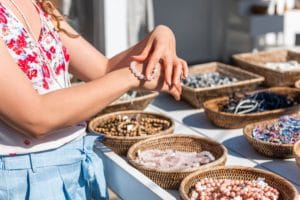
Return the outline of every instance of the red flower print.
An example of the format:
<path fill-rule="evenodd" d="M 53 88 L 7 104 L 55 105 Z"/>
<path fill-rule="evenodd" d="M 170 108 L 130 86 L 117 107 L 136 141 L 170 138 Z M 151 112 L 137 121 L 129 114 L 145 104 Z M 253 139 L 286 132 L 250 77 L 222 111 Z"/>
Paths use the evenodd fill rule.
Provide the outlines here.
<path fill-rule="evenodd" d="M 69 62 L 70 60 L 70 56 L 67 51 L 66 47 L 63 47 L 63 51 L 64 55 L 66 61 Z"/>
<path fill-rule="evenodd" d="M 43 63 L 42 68 L 43 76 L 49 78 L 50 77 L 50 73 L 48 67 L 44 64 Z"/>
<path fill-rule="evenodd" d="M 53 59 L 52 58 L 52 56 L 50 52 L 46 52 L 46 55 L 49 60 Z"/>
<path fill-rule="evenodd" d="M 25 36 L 26 35 L 23 34 L 19 35 L 19 36 L 16 42 L 18 47 L 21 48 L 23 48 L 27 46 L 26 39 L 25 40 Z"/>
<path fill-rule="evenodd" d="M 26 59 L 24 60 L 19 59 L 18 62 L 18 64 L 21 70 L 26 73 L 27 72 L 29 68 L 28 63 Z"/>
<path fill-rule="evenodd" d="M 24 51 L 24 49 L 22 48 L 17 47 L 13 48 L 13 51 L 18 55 L 22 54 Z"/>
<path fill-rule="evenodd" d="M 49 89 L 49 86 L 46 80 L 44 78 L 43 81 L 43 88 L 45 89 Z"/>
<path fill-rule="evenodd" d="M 4 13 L 0 13 L 0 23 L 4 24 L 2 23 L 7 24 L 8 21 L 7 20 L 6 15 L 5 17 Z"/>
<path fill-rule="evenodd" d="M 55 71 L 56 75 L 59 75 L 61 70 L 65 71 L 65 64 L 60 64 L 56 69 Z"/>
<path fill-rule="evenodd" d="M 12 49 L 15 45 L 15 40 L 13 39 L 11 40 L 9 40 L 11 41 L 7 44 L 8 48 Z"/>
<path fill-rule="evenodd" d="M 34 69 L 27 72 L 28 79 L 29 78 L 31 80 L 33 79 L 31 78 L 37 77 L 37 71 L 38 70 Z"/>
<path fill-rule="evenodd" d="M 35 52 L 34 55 L 28 55 L 27 59 L 29 63 L 30 62 L 33 63 L 37 63 L 36 58 L 37 58 L 37 54 Z"/>
<path fill-rule="evenodd" d="M 5 13 L 5 10 L 3 6 L 1 6 L 0 9 L 0 13 L 3 14 Z"/>
<path fill-rule="evenodd" d="M 50 51 L 53 55 L 56 51 L 56 50 L 53 46 L 50 48 Z"/>

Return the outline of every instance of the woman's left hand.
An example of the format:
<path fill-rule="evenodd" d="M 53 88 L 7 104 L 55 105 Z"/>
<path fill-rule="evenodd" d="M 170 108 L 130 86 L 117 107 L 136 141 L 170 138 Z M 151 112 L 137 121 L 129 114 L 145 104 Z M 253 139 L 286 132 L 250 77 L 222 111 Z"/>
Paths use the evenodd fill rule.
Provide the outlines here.
<path fill-rule="evenodd" d="M 145 40 L 146 44 L 140 55 L 132 56 L 132 59 L 139 62 L 147 62 L 145 73 L 145 77 L 149 80 L 154 69 L 157 63 L 160 63 L 163 67 L 165 80 L 169 87 L 171 91 L 175 87 L 181 94 L 181 80 L 184 76 L 185 79 L 188 75 L 188 67 L 186 61 L 178 57 L 176 53 L 176 42 L 174 34 L 168 27 L 161 25 L 155 28 Z"/>

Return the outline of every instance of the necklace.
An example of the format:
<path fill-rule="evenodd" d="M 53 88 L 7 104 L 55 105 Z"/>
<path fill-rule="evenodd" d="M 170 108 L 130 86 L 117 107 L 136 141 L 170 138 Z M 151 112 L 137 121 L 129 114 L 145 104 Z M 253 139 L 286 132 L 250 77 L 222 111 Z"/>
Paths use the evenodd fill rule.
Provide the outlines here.
<path fill-rule="evenodd" d="M 71 85 L 70 80 L 68 76 L 68 72 L 64 73 L 64 85 L 61 85 L 60 81 L 56 78 L 55 72 L 54 72 L 50 62 L 46 56 L 42 48 L 40 43 L 39 43 L 37 38 L 35 38 L 35 36 L 29 23 L 27 18 L 23 13 L 19 7 L 14 0 L 7 0 L 8 3 L 13 6 L 17 10 L 23 21 L 26 27 L 28 33 L 30 34 L 35 45 L 39 50 L 40 52 L 39 56 L 41 60 L 41 62 L 43 62 L 48 66 L 50 74 L 52 78 L 60 88 L 65 88 L 70 86 Z M 43 19 L 41 17 L 41 25 L 45 24 L 48 28 L 49 30 L 47 23 L 43 23 Z M 65 64 L 66 62 L 64 55 L 63 57 Z M 35 2 L 33 1 L 32 1 L 35 6 L 37 6 Z M 63 49 L 62 45 L 61 44 L 61 49 Z M 42 56 L 43 54 L 43 58 Z"/>

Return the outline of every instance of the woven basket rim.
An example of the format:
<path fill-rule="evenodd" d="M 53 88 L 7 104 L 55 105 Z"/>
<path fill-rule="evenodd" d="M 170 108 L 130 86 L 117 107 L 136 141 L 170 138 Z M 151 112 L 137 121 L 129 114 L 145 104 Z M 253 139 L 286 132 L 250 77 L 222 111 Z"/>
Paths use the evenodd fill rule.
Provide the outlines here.
<path fill-rule="evenodd" d="M 141 101 L 146 99 L 153 98 L 157 97 L 159 94 L 159 92 L 153 91 L 148 92 L 150 93 L 140 96 L 139 96 L 130 100 L 118 101 L 113 102 L 107 106 L 114 106 L 130 103 L 134 103 L 138 101 Z M 145 92 L 147 92 L 146 90 Z"/>
<path fill-rule="evenodd" d="M 300 139 L 298 142 L 297 141 L 293 147 L 293 153 L 296 158 L 300 158 Z"/>
<path fill-rule="evenodd" d="M 252 133 L 253 130 L 256 126 L 261 125 L 270 125 L 276 122 L 278 122 L 280 117 L 278 118 L 276 118 L 268 120 L 261 121 L 259 122 L 251 123 L 247 125 L 243 128 L 243 136 L 245 136 L 247 140 L 254 141 L 261 144 L 265 146 L 280 147 L 287 148 L 291 148 L 297 143 L 293 144 L 279 144 L 275 143 L 267 142 L 253 138 Z M 300 117 L 300 114 L 296 114 L 292 115 L 287 115 L 290 116 Z"/>
<path fill-rule="evenodd" d="M 205 137 L 198 136 L 187 134 L 183 134 L 177 133 L 171 135 L 159 136 L 140 141 L 131 146 L 129 150 L 128 149 L 127 158 L 128 162 L 138 169 L 145 170 L 153 172 L 159 172 L 168 174 L 179 173 L 183 173 L 192 172 L 203 169 L 203 167 L 207 167 L 211 165 L 212 167 L 219 163 L 226 162 L 227 158 L 228 151 L 224 145 L 213 140 Z M 148 167 L 141 165 L 135 161 L 134 156 L 135 158 L 134 153 L 138 150 L 139 146 L 144 145 L 144 144 L 153 140 L 162 139 L 167 139 L 170 138 L 190 138 L 209 142 L 221 148 L 223 152 L 221 157 L 210 163 L 197 167 L 190 168 L 185 170 L 179 170 L 181 171 L 175 170 L 166 170 L 156 169 Z"/>
<path fill-rule="evenodd" d="M 284 52 L 290 53 L 297 54 L 300 56 L 300 52 L 290 50 L 286 49 L 282 49 L 284 50 L 270 50 L 257 52 L 245 53 L 236 54 L 232 56 L 234 60 L 237 60 L 242 62 L 246 62 L 250 64 L 254 64 L 258 67 L 263 69 L 266 70 L 272 71 L 273 73 L 277 73 L 285 75 L 286 74 L 300 73 L 300 70 L 281 71 L 279 70 L 268 68 L 263 65 L 263 64 L 255 62 L 252 62 L 247 59 L 247 57 L 260 55 L 267 54 L 267 53 L 274 54 Z"/>
<path fill-rule="evenodd" d="M 300 108 L 300 103 L 297 105 L 285 108 L 283 108 L 267 111 L 254 113 L 242 114 L 237 114 L 226 112 L 220 111 L 219 109 L 217 110 L 211 109 L 211 105 L 219 104 L 221 102 L 229 100 L 229 97 L 227 96 L 222 96 L 224 97 L 220 97 L 208 100 L 203 103 L 203 107 L 204 109 L 214 113 L 219 113 L 223 115 L 223 116 L 227 116 L 246 117 L 255 116 L 259 117 L 271 114 L 274 114 L 283 112 L 288 109 L 299 108 Z M 300 92 L 299 90 L 295 88 L 285 87 L 273 87 L 269 88 L 260 90 L 256 90 L 249 93 L 250 94 L 256 93 L 257 92 L 270 91 L 272 92 L 280 90 L 287 90 L 297 92 L 300 94 Z"/>
<path fill-rule="evenodd" d="M 152 112 L 148 112 L 137 110 L 128 110 L 126 111 L 121 111 L 110 113 L 105 114 L 97 117 L 93 119 L 89 122 L 88 127 L 89 132 L 103 136 L 108 139 L 125 140 L 129 141 L 132 140 L 143 139 L 147 139 L 152 137 L 156 135 L 162 135 L 169 130 L 174 130 L 175 128 L 175 124 L 174 120 L 167 116 L 163 114 Z M 143 114 L 147 115 L 158 116 L 159 118 L 163 118 L 169 121 L 170 122 L 170 126 L 168 129 L 164 130 L 152 135 L 142 136 L 134 136 L 130 137 L 126 136 L 110 136 L 102 133 L 96 132 L 93 128 L 94 123 L 95 123 L 106 118 L 111 117 L 117 115 L 123 115 L 125 114 Z"/>
<path fill-rule="evenodd" d="M 296 81 L 294 86 L 296 87 L 294 88 L 300 89 L 300 80 L 299 80 L 297 81 Z"/>
<path fill-rule="evenodd" d="M 236 165 L 231 165 L 227 166 L 221 166 L 215 167 L 212 169 L 207 169 L 200 171 L 200 170 L 193 173 L 192 173 L 185 178 L 183 180 L 180 185 L 180 187 L 179 189 L 181 197 L 188 198 L 188 194 L 186 194 L 184 189 L 185 185 L 189 182 L 195 177 L 201 174 L 203 174 L 210 171 L 227 170 L 244 170 L 249 172 L 260 173 L 270 177 L 272 177 L 275 179 L 274 180 L 283 182 L 289 186 L 293 191 L 293 193 L 292 195 L 296 197 L 294 198 L 298 198 L 298 192 L 294 185 L 287 180 L 281 176 L 272 172 L 265 170 L 252 167 L 248 167 Z"/>
<path fill-rule="evenodd" d="M 209 65 L 216 65 L 217 67 L 224 68 L 228 68 L 237 72 L 251 76 L 252 78 L 240 81 L 233 83 L 222 85 L 212 87 L 194 88 L 182 84 L 182 88 L 185 90 L 188 90 L 193 92 L 210 91 L 222 89 L 239 86 L 243 86 L 248 84 L 251 83 L 259 83 L 264 81 L 265 79 L 264 77 L 254 73 L 232 66 L 234 65 L 229 65 L 219 62 L 211 62 L 207 63 L 201 64 L 191 66 L 190 69 L 203 67 Z"/>

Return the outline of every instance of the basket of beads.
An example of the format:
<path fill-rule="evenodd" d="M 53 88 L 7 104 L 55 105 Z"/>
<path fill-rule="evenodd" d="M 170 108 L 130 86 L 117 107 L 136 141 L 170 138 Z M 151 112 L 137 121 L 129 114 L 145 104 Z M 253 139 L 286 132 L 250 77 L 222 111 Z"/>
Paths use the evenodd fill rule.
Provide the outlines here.
<path fill-rule="evenodd" d="M 285 179 L 273 173 L 263 170 L 255 168 L 236 166 L 229 166 L 227 167 L 216 167 L 216 168 L 198 171 L 189 175 L 183 180 L 180 186 L 180 194 L 183 200 L 191 200 L 204 199 L 208 200 L 221 199 L 231 199 L 242 200 L 246 199 L 257 200 L 267 199 L 278 200 L 298 200 L 298 193 L 295 187 Z"/>
<path fill-rule="evenodd" d="M 211 140 L 202 137 L 180 134 L 175 134 L 173 135 L 156 137 L 138 142 L 129 149 L 127 156 L 129 162 L 135 167 L 163 188 L 168 189 L 178 189 L 181 181 L 189 174 L 197 170 L 202 170 L 218 166 L 224 166 L 227 158 L 227 150 L 223 145 Z"/>
<path fill-rule="evenodd" d="M 263 77 L 257 75 L 235 67 L 216 62 L 193 66 L 189 70 L 189 77 L 185 80 L 183 80 L 182 87 L 182 97 L 193 106 L 197 108 L 202 107 L 203 102 L 210 99 L 218 97 L 223 96 L 229 95 L 235 92 L 246 91 L 250 91 L 254 89 L 261 83 L 265 80 Z"/>
<path fill-rule="evenodd" d="M 117 112 L 103 115 L 95 118 L 89 122 L 88 128 L 90 132 L 104 136 L 103 144 L 110 148 L 116 153 L 120 155 L 126 155 L 129 148 L 135 143 L 142 140 L 156 136 L 163 135 L 172 134 L 174 130 L 175 125 L 171 118 L 163 115 L 154 113 L 138 111 L 120 111 L 122 112 Z"/>
<path fill-rule="evenodd" d="M 157 92 L 145 91 L 139 90 L 135 90 L 137 91 L 130 91 L 121 96 L 121 97 L 102 110 L 101 112 L 96 115 L 98 116 L 103 114 L 110 113 L 119 111 L 134 110 L 143 110 L 157 97 L 159 93 Z"/>
<path fill-rule="evenodd" d="M 265 81 L 264 83 L 268 86 L 293 86 L 296 81 L 300 79 L 300 53 L 295 52 L 287 50 L 276 50 L 274 51 L 267 51 L 255 53 L 245 53 L 233 55 L 233 59 L 236 65 L 244 69 L 260 75 L 264 77 Z"/>
<path fill-rule="evenodd" d="M 296 163 L 300 169 L 300 141 L 299 141 L 295 143 L 293 150 L 294 158 L 295 156 Z"/>
<path fill-rule="evenodd" d="M 204 105 L 205 112 L 207 116 L 216 126 L 224 128 L 242 128 L 248 124 L 253 123 L 260 121 L 267 120 L 279 117 L 283 115 L 296 114 L 300 109 L 300 92 L 298 89 L 285 87 L 275 87 L 273 88 L 265 89 L 252 92 L 248 93 L 241 93 L 226 97 L 222 97 L 206 101 Z"/>
<path fill-rule="evenodd" d="M 293 157 L 293 147 L 296 142 L 300 140 L 300 118 L 299 114 L 292 116 L 286 116 L 288 115 L 283 116 L 278 119 L 268 120 L 260 122 L 250 124 L 244 127 L 243 133 L 248 142 L 252 145 L 255 150 L 263 155 L 270 157 L 277 158 L 289 158 Z"/>

